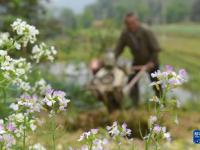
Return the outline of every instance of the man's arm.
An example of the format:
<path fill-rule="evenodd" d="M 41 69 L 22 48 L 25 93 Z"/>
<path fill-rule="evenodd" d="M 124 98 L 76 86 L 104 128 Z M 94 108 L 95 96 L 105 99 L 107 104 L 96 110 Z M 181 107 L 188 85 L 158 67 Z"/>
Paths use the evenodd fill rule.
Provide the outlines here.
<path fill-rule="evenodd" d="M 151 50 L 150 62 L 155 63 L 153 64 L 158 63 L 158 55 L 161 50 L 160 46 L 157 39 L 156 38 L 156 37 L 152 31 L 148 31 L 147 36 L 148 43 L 149 47 L 150 52 Z"/>
<path fill-rule="evenodd" d="M 115 58 L 118 59 L 118 58 L 121 54 L 123 51 L 125 46 L 126 46 L 125 42 L 126 44 L 125 39 L 125 37 L 124 32 L 122 32 L 118 41 L 117 45 L 115 49 Z"/>

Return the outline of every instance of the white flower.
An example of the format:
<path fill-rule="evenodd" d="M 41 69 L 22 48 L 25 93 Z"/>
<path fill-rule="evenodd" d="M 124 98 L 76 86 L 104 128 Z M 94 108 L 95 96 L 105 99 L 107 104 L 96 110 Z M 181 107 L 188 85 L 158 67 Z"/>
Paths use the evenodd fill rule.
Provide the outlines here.
<path fill-rule="evenodd" d="M 14 47 L 18 50 L 20 50 L 21 49 L 21 45 L 17 42 L 14 42 Z"/>
<path fill-rule="evenodd" d="M 24 120 L 24 115 L 21 113 L 16 113 L 18 114 L 13 114 L 9 116 L 9 120 L 15 122 L 22 123 Z"/>
<path fill-rule="evenodd" d="M 166 131 L 166 127 L 161 127 L 162 132 L 165 133 Z"/>
<path fill-rule="evenodd" d="M 71 101 L 68 99 L 66 99 L 66 93 L 62 91 L 57 91 L 50 89 L 49 88 L 46 92 L 45 98 L 41 101 L 45 104 L 50 107 L 53 107 L 51 108 L 55 110 L 52 112 L 65 111 L 68 105 L 68 103 Z M 56 104 L 58 105 L 53 105 Z M 58 107 L 55 107 L 56 106 Z"/>
<path fill-rule="evenodd" d="M 121 136 L 130 136 L 132 131 L 131 130 L 127 128 L 127 124 L 125 123 L 123 123 L 122 126 Z"/>
<path fill-rule="evenodd" d="M 7 55 L 7 51 L 3 50 L 0 50 L 0 56 L 4 56 L 3 57 Z"/>
<path fill-rule="evenodd" d="M 9 149 L 7 150 L 11 149 L 12 146 L 16 144 L 16 141 L 14 137 L 10 134 L 5 134 L 2 136 L 5 144 L 6 149 Z"/>
<path fill-rule="evenodd" d="M 106 139 L 100 140 L 102 139 L 95 139 L 93 142 L 92 150 L 104 150 L 104 146 L 108 144 L 108 140 Z"/>
<path fill-rule="evenodd" d="M 11 149 L 14 144 L 15 146 L 16 142 L 16 141 L 13 135 L 11 134 L 14 134 L 15 130 L 15 124 L 10 122 L 6 125 L 6 122 L 4 125 L 4 120 L 1 119 L 0 122 L 0 137 L 1 149 Z"/>
<path fill-rule="evenodd" d="M 160 102 L 160 101 L 158 97 L 156 96 L 154 96 L 150 99 L 148 100 L 151 102 L 161 103 Z"/>
<path fill-rule="evenodd" d="M 108 144 L 108 140 L 106 139 L 94 139 L 92 142 L 92 147 L 89 146 L 91 145 L 84 145 L 79 149 L 82 150 L 102 150 L 107 149 L 104 147 Z M 72 150 L 72 149 L 73 148 L 69 149 Z"/>
<path fill-rule="evenodd" d="M 166 140 L 170 142 L 171 140 L 171 134 L 169 132 L 165 132 L 167 133 L 164 133 L 164 138 L 168 139 Z"/>
<path fill-rule="evenodd" d="M 158 135 L 162 137 L 163 138 L 167 139 L 167 141 L 171 141 L 171 136 L 169 132 L 168 133 L 166 127 L 163 127 L 159 125 L 155 125 L 152 129 L 151 127 L 151 131 L 153 135 Z M 147 137 L 148 140 L 149 136 L 149 134 Z"/>
<path fill-rule="evenodd" d="M 98 133 L 98 129 L 91 129 L 91 132 L 93 135 Z"/>
<path fill-rule="evenodd" d="M 124 137 L 129 136 L 130 136 L 132 131 L 131 130 L 127 128 L 127 124 L 125 123 L 123 123 L 121 127 L 117 125 L 119 124 L 115 121 L 112 126 L 107 126 L 108 133 L 113 137 L 120 136 Z"/>
<path fill-rule="evenodd" d="M 22 58 L 16 59 L 11 58 L 11 57 L 7 55 L 3 58 L 5 59 L 0 63 L 0 67 L 2 71 L 2 73 L 4 77 L 5 78 L 9 80 L 12 80 L 12 83 L 17 84 L 21 87 L 23 86 L 21 86 L 24 81 L 22 81 L 23 78 L 23 80 L 27 79 L 27 75 L 30 71 L 31 66 L 30 63 L 27 63 L 26 59 Z"/>
<path fill-rule="evenodd" d="M 23 132 L 25 127 L 24 126 L 22 122 L 16 129 L 15 132 L 16 137 L 20 138 L 21 136 L 22 138 Z"/>
<path fill-rule="evenodd" d="M 0 124 L 4 124 L 4 120 L 2 119 L 0 119 Z"/>
<path fill-rule="evenodd" d="M 30 127 L 32 131 L 35 131 L 37 127 L 34 123 L 35 123 L 35 121 L 31 121 L 30 123 Z"/>
<path fill-rule="evenodd" d="M 89 130 L 88 132 L 84 132 L 80 137 L 78 140 L 79 141 L 83 141 L 84 139 L 88 139 L 88 138 L 91 134 L 91 132 Z"/>
<path fill-rule="evenodd" d="M 12 39 L 9 39 L 9 33 L 0 33 L 0 48 L 5 47 L 3 46 L 7 44 L 5 43 L 7 43 Z"/>
<path fill-rule="evenodd" d="M 51 85 L 47 84 L 47 83 L 44 79 L 40 79 L 40 80 L 35 82 L 35 84 L 32 89 L 34 91 L 32 92 L 37 92 L 37 91 L 42 95 L 44 95 L 46 91 L 51 89 Z"/>
<path fill-rule="evenodd" d="M 12 83 L 17 86 L 18 86 L 18 88 L 22 90 L 27 92 L 28 91 L 31 89 L 30 83 L 26 82 L 19 78 L 18 78 L 14 80 L 13 79 Z"/>
<path fill-rule="evenodd" d="M 158 125 L 155 125 L 153 128 L 153 132 L 157 134 L 161 133 L 162 129 L 162 127 Z"/>
<path fill-rule="evenodd" d="M 185 70 L 184 69 L 180 69 L 178 73 L 175 72 L 171 66 L 167 66 L 165 71 L 162 72 L 159 70 L 154 73 L 153 73 L 150 75 L 154 78 L 157 78 L 157 81 L 151 83 L 150 85 L 153 86 L 162 85 L 164 87 L 170 87 L 172 89 L 177 87 L 178 86 L 182 85 L 183 83 L 187 81 L 187 74 Z"/>
<path fill-rule="evenodd" d="M 32 59 L 35 59 L 37 63 L 43 58 L 45 58 L 51 61 L 53 61 L 55 56 L 57 53 L 57 52 L 53 46 L 50 47 L 50 48 L 44 43 L 39 44 L 41 45 L 35 45 L 32 50 L 32 55 L 33 53 Z"/>
<path fill-rule="evenodd" d="M 155 116 L 150 116 L 149 121 L 150 125 L 152 125 L 157 121 L 157 117 Z"/>
<path fill-rule="evenodd" d="M 14 24 L 11 24 L 11 26 L 14 32 L 15 30 L 17 34 L 18 35 L 22 38 L 20 40 L 23 45 L 23 46 L 27 46 L 27 45 L 29 42 L 33 44 L 34 43 L 36 42 L 36 37 L 39 33 L 39 32 L 35 27 L 28 24 L 24 21 L 20 20 L 22 19 L 17 19 L 17 20 L 12 23 Z"/>
<path fill-rule="evenodd" d="M 160 70 L 157 71 L 153 73 L 151 73 L 151 77 L 156 78 L 158 78 L 162 76 L 162 74 Z"/>
<path fill-rule="evenodd" d="M 89 146 L 85 145 L 84 145 L 79 149 L 82 150 L 90 150 Z"/>
<path fill-rule="evenodd" d="M 98 133 L 98 129 L 91 129 L 90 131 L 86 132 L 83 133 L 78 140 L 78 141 L 82 141 L 89 138 L 90 137 L 97 134 Z"/>
<path fill-rule="evenodd" d="M 111 126 L 107 126 L 108 133 L 112 136 L 115 137 L 113 136 L 118 136 L 120 133 L 120 131 L 119 131 L 117 122 L 116 121 L 112 123 L 114 124 Z"/>
<path fill-rule="evenodd" d="M 12 103 L 10 106 L 10 108 L 14 110 L 15 111 L 17 111 L 19 108 L 17 104 Z"/>
<path fill-rule="evenodd" d="M 45 146 L 44 148 L 40 143 L 38 143 L 34 145 L 29 147 L 29 150 L 46 150 Z"/>
<path fill-rule="evenodd" d="M 31 66 L 30 63 L 27 63 L 26 59 L 22 58 L 16 59 L 14 59 L 9 56 L 8 56 L 6 51 L 1 50 L 0 52 L 3 57 L 4 55 L 4 57 L 0 63 L 0 66 L 1 72 L 4 78 L 8 80 L 12 84 L 16 85 L 17 86 L 21 89 L 25 91 L 29 91 L 30 89 L 30 85 L 25 80 L 27 79 L 27 75 L 30 71 Z"/>
<path fill-rule="evenodd" d="M 4 122 L 1 118 L 0 123 L 0 135 L 5 133 L 4 124 Z"/>
<path fill-rule="evenodd" d="M 47 106 L 51 106 L 50 107 L 53 105 L 53 101 L 46 100 L 46 101 Z"/>
<path fill-rule="evenodd" d="M 17 104 L 13 105 L 15 104 L 12 105 L 19 108 L 17 109 L 21 108 L 19 109 L 27 112 L 25 113 L 31 114 L 29 113 L 39 112 L 40 112 L 40 111 L 42 108 L 42 104 L 38 97 L 35 95 L 31 96 L 26 94 L 27 95 L 23 95 L 18 99 Z M 18 106 L 15 106 L 16 105 Z"/>

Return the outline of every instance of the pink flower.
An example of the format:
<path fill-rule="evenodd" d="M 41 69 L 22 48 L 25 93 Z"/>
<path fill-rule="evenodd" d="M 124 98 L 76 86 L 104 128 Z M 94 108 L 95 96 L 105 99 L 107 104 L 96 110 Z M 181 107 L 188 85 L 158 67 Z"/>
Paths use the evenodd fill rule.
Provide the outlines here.
<path fill-rule="evenodd" d="M 153 129 L 154 132 L 158 134 L 160 133 L 162 129 L 159 125 L 155 125 Z"/>
<path fill-rule="evenodd" d="M 171 140 L 171 136 L 169 132 L 165 132 L 167 133 L 164 133 L 164 138 L 168 139 L 166 140 L 170 142 Z"/>
<path fill-rule="evenodd" d="M 186 78 L 187 77 L 187 73 L 185 69 L 180 69 L 179 72 L 179 76 L 182 78 Z"/>
<path fill-rule="evenodd" d="M 16 127 L 15 129 L 15 124 L 13 123 L 8 123 L 7 127 L 8 131 L 12 131 L 11 132 L 15 131 Z"/>
<path fill-rule="evenodd" d="M 165 66 L 166 70 L 170 72 L 174 70 L 174 68 L 172 66 L 168 65 Z"/>

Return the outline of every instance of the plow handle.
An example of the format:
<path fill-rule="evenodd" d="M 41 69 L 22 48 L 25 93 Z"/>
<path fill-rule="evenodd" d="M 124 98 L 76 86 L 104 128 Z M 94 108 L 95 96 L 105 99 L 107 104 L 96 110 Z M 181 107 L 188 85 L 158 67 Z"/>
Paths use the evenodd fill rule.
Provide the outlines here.
<path fill-rule="evenodd" d="M 146 65 L 142 66 L 137 66 L 133 67 L 133 69 L 138 70 L 140 70 L 136 75 L 129 83 L 130 84 L 126 85 L 123 89 L 123 93 L 125 94 L 127 94 L 131 91 L 130 90 L 139 80 L 146 71 L 147 69 Z"/>

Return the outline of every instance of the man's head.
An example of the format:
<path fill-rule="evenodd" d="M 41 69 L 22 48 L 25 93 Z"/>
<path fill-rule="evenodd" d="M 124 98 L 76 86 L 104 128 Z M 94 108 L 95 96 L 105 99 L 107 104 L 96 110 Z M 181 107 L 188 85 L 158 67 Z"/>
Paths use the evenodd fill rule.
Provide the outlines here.
<path fill-rule="evenodd" d="M 137 17 L 133 12 L 128 12 L 130 13 L 127 13 L 124 19 L 124 24 L 125 22 L 126 27 L 129 31 L 133 31 L 134 32 L 138 30 L 140 26 L 140 23 Z"/>

